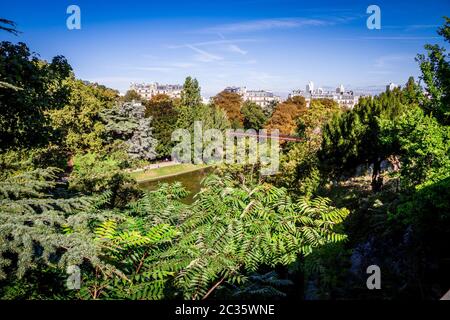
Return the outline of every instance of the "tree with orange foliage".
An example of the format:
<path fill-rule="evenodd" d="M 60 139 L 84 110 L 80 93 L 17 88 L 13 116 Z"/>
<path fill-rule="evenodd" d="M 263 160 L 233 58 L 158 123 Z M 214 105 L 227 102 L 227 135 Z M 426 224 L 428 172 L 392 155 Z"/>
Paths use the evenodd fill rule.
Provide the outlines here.
<path fill-rule="evenodd" d="M 293 134 L 296 130 L 297 126 L 296 119 L 307 111 L 305 97 L 296 96 L 288 99 L 285 102 L 278 104 L 271 117 L 267 123 L 265 127 L 268 131 L 278 129 L 281 135 L 286 135 Z"/>
<path fill-rule="evenodd" d="M 243 128 L 243 122 L 244 118 L 241 112 L 241 108 L 243 104 L 242 98 L 239 94 L 223 91 L 218 94 L 212 99 L 214 105 L 220 108 L 225 111 L 231 124 L 231 128 Z"/>

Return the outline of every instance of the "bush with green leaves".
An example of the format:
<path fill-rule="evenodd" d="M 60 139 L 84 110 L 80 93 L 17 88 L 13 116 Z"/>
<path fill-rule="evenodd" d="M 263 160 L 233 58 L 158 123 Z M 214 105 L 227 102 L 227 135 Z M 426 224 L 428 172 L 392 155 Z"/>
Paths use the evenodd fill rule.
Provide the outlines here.
<path fill-rule="evenodd" d="M 116 154 L 112 154 L 108 156 L 102 156 L 92 153 L 74 156 L 73 161 L 73 170 L 69 177 L 69 189 L 86 195 L 97 194 L 107 191 L 112 193 L 110 206 L 114 207 L 122 207 L 130 201 L 140 195 L 136 181 L 121 168 L 121 161 L 117 159 Z"/>
<path fill-rule="evenodd" d="M 405 114 L 395 121 L 386 120 L 382 122 L 382 134 L 380 135 L 381 141 L 387 145 L 392 145 L 397 146 L 397 155 L 399 155 L 401 160 L 401 167 L 398 174 L 401 182 L 405 187 L 410 188 L 419 187 L 422 183 L 430 184 L 450 176 L 450 126 L 444 126 L 440 125 L 437 119 L 431 116 L 425 115 L 423 110 L 417 106 L 413 106 Z"/>
<path fill-rule="evenodd" d="M 338 209 L 330 206 L 329 200 L 322 198 L 310 199 L 304 198 L 292 199 L 284 189 L 275 187 L 269 184 L 255 185 L 247 185 L 234 179 L 212 175 L 205 180 L 203 189 L 196 197 L 196 201 L 192 208 L 192 214 L 180 227 L 182 234 L 177 243 L 161 254 L 157 263 L 149 266 L 150 270 L 160 269 L 175 273 L 174 281 L 175 295 L 188 299 L 206 299 L 220 286 L 242 286 L 247 283 L 249 274 L 256 272 L 263 265 L 273 267 L 292 264 L 300 257 L 311 253 L 313 249 L 327 243 L 343 241 L 346 236 L 339 232 L 337 225 L 344 220 L 348 213 L 347 209 Z"/>
<path fill-rule="evenodd" d="M 0 182 L 0 279 L 13 279 L 23 277 L 27 271 L 36 269 L 44 266 L 63 268 L 71 264 L 77 265 L 87 261 L 93 264 L 102 264 L 97 257 L 97 251 L 93 242 L 93 237 L 90 226 L 91 221 L 102 218 L 95 214 L 95 206 L 103 203 L 100 198 L 86 197 L 70 197 L 62 190 L 57 189 L 56 175 L 57 169 L 47 168 L 49 169 L 40 169 L 12 175 Z M 67 232 L 70 228 L 71 232 Z"/>

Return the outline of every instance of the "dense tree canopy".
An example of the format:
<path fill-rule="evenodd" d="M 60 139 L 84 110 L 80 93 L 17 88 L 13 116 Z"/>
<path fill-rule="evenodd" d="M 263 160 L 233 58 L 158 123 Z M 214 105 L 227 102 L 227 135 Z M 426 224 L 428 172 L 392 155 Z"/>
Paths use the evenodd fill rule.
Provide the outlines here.
<path fill-rule="evenodd" d="M 176 125 L 178 120 L 178 111 L 173 100 L 169 96 L 161 94 L 153 96 L 150 100 L 144 103 L 146 107 L 145 115 L 152 118 L 153 133 L 155 138 L 159 141 L 156 147 L 156 151 L 159 157 L 168 157 L 171 153 L 173 145 L 171 138 L 172 131 L 176 129 Z"/>
<path fill-rule="evenodd" d="M 142 99 L 140 95 L 134 90 L 128 90 L 125 94 L 123 98 L 124 103 L 125 102 L 142 101 Z"/>
<path fill-rule="evenodd" d="M 242 98 L 239 94 L 225 91 L 223 91 L 213 97 L 212 101 L 215 107 L 219 108 L 225 111 L 230 122 L 233 128 L 243 128 L 243 116 L 241 112 L 242 105 L 243 103 Z"/>
<path fill-rule="evenodd" d="M 43 145 L 53 138 L 49 118 L 46 112 L 61 108 L 68 102 L 70 92 L 65 80 L 71 73 L 71 68 L 64 57 L 58 56 L 53 58 L 50 63 L 39 59 L 36 54 L 31 53 L 28 47 L 23 43 L 13 44 L 9 42 L 0 42 L 0 79 L 16 88 L 8 86 L 0 88 L 0 146 L 1 150 L 39 145 Z"/>
<path fill-rule="evenodd" d="M 445 48 L 441 47 L 438 45 L 426 45 L 425 47 L 427 54 L 419 54 L 416 59 L 419 62 L 422 73 L 422 79 L 425 83 L 427 92 L 431 99 L 424 101 L 424 108 L 426 112 L 431 113 L 442 123 L 446 124 L 450 124 L 450 65 L 449 54 L 447 54 Z M 442 36 L 444 40 L 450 43 L 450 18 L 445 17 L 445 25 L 438 29 L 438 34 Z"/>
<path fill-rule="evenodd" d="M 87 84 L 80 80 L 75 80 L 72 76 L 66 80 L 67 87 L 70 91 L 69 101 L 60 109 L 53 110 L 49 112 L 53 128 L 58 132 L 62 145 L 69 152 L 73 154 L 77 152 L 101 152 L 105 145 L 105 136 L 106 134 L 105 125 L 102 120 L 101 115 L 103 111 L 113 108 L 118 95 L 116 91 L 112 90 L 100 85 L 94 84 Z"/>
<path fill-rule="evenodd" d="M 102 116 L 106 124 L 105 127 L 110 141 L 117 140 L 123 141 L 127 147 L 127 152 L 130 157 L 134 159 L 143 159 L 150 160 L 156 158 L 156 146 L 158 142 L 152 135 L 152 118 L 145 118 L 145 107 L 139 102 L 126 102 L 120 104 L 112 109 L 108 109 L 103 112 Z"/>
<path fill-rule="evenodd" d="M 331 171 L 331 173 L 337 176 L 342 175 L 343 171 L 355 169 L 359 165 L 367 164 L 372 166 L 372 187 L 374 191 L 379 191 L 382 185 L 382 179 L 380 175 L 381 166 L 381 162 L 395 153 L 396 146 L 383 143 L 380 138 L 381 131 L 380 120 L 386 119 L 395 120 L 408 108 L 404 91 L 396 88 L 394 91 L 388 91 L 376 97 L 363 98 L 354 109 L 335 116 L 332 121 L 326 124 L 324 128 L 322 147 L 320 158 L 323 162 Z"/>
<path fill-rule="evenodd" d="M 198 81 L 190 77 L 186 79 L 180 100 L 159 94 L 143 104 L 135 99 L 136 93 L 128 92 L 125 100 L 115 91 L 100 85 L 77 80 L 63 56 L 48 62 L 41 60 L 24 45 L 1 42 L 0 51 L 0 299 L 131 299 L 318 298 L 440 298 L 448 287 L 450 219 L 449 211 L 450 147 L 448 56 L 442 47 L 426 45 L 426 54 L 417 56 L 425 89 L 409 78 L 403 89 L 390 90 L 373 97 L 365 97 L 351 110 L 342 110 L 333 100 L 311 100 L 308 108 L 303 97 L 293 97 L 279 104 L 270 112 L 242 99 L 239 95 L 220 92 L 209 105 L 202 103 Z M 164 183 L 150 190 L 138 185 L 134 178 L 136 166 L 148 165 L 156 155 L 166 156 L 171 150 L 171 131 L 179 127 L 192 134 L 194 121 L 202 121 L 204 129 L 214 128 L 222 131 L 230 127 L 279 129 L 282 134 L 297 135 L 301 140 L 284 143 L 279 172 L 271 177 L 260 175 L 258 165 L 220 165 L 203 179 L 200 190 L 188 204 L 186 197 L 189 193 L 180 182 Z M 383 290 L 366 290 L 367 265 L 378 264 L 383 271 Z M 81 285 L 79 291 L 66 288 L 67 270 L 80 269 Z M 0 30 L 15 32 L 15 23 L 0 18 Z M 437 31 L 448 42 L 450 33 L 449 20 Z M 361 166 L 371 166 L 371 173 L 357 172 Z"/>
<path fill-rule="evenodd" d="M 296 121 L 306 110 L 306 100 L 302 97 L 297 96 L 288 99 L 284 102 L 278 104 L 276 108 L 272 114 L 266 125 L 266 129 L 270 130 L 274 129 L 278 129 L 281 134 L 287 135 L 292 134 L 296 131 L 297 127 Z"/>
<path fill-rule="evenodd" d="M 254 102 L 246 101 L 243 105 L 241 111 L 243 118 L 243 124 L 245 129 L 253 129 L 258 130 L 263 128 L 267 119 L 262 108 Z"/>

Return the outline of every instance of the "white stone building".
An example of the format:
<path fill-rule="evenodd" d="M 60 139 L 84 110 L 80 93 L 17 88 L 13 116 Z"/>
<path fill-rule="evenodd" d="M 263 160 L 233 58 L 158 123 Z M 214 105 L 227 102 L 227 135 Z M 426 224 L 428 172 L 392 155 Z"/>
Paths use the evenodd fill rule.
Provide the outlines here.
<path fill-rule="evenodd" d="M 180 98 L 183 87 L 182 85 L 174 84 L 175 85 L 169 84 L 160 84 L 156 82 L 148 84 L 142 82 L 141 84 L 135 83 L 131 83 L 130 89 L 135 91 L 144 99 L 150 99 L 154 96 L 158 94 L 165 94 L 172 98 Z"/>
<path fill-rule="evenodd" d="M 393 91 L 394 89 L 399 87 L 399 85 L 395 84 L 391 82 L 392 83 L 389 83 L 386 87 L 386 91 Z"/>
<path fill-rule="evenodd" d="M 241 95 L 244 101 L 250 101 L 255 103 L 264 108 L 268 107 L 271 103 L 276 102 L 281 102 L 281 98 L 272 92 L 263 90 L 249 90 L 245 87 L 228 87 L 223 90 L 227 92 L 232 92 Z"/>
<path fill-rule="evenodd" d="M 293 90 L 289 97 L 300 96 L 304 96 L 307 103 L 307 106 L 309 106 L 311 99 L 330 99 L 335 101 L 341 106 L 346 108 L 351 109 L 357 104 L 359 100 L 359 96 L 356 96 L 353 91 L 346 91 L 342 84 L 333 91 L 326 91 L 321 88 L 314 89 L 314 84 L 311 80 L 306 86 L 306 90 Z"/>

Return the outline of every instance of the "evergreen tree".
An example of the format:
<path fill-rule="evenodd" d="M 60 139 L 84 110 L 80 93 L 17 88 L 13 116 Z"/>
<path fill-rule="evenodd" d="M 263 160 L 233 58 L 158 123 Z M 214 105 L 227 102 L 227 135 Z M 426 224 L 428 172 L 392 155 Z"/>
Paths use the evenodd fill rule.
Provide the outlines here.
<path fill-rule="evenodd" d="M 379 96 L 366 98 L 361 99 L 358 104 L 354 109 L 335 116 L 332 119 L 323 129 L 323 138 L 320 153 L 320 159 L 323 163 L 323 167 L 335 178 L 340 178 L 346 171 L 353 170 L 359 165 L 367 164 L 372 166 L 372 191 L 378 191 L 382 188 L 383 180 L 381 173 L 381 162 L 396 152 L 396 146 L 383 143 L 381 139 L 381 133 L 382 129 L 379 121 L 385 119 L 395 119 L 402 115 L 408 107 L 406 104 L 407 99 L 403 91 L 397 88 L 393 91 L 387 91 Z"/>
<path fill-rule="evenodd" d="M 145 118 L 145 107 L 140 103 L 126 103 L 121 104 L 115 108 L 106 110 L 103 114 L 106 124 L 106 130 L 109 134 L 109 139 L 118 139 L 124 141 L 127 146 L 127 151 L 130 157 L 136 159 L 144 159 L 148 160 L 156 158 L 156 145 L 157 141 L 152 136 L 151 118 Z"/>
<path fill-rule="evenodd" d="M 181 105 L 188 108 L 193 109 L 200 105 L 202 101 L 201 102 L 200 88 L 197 79 L 194 78 L 193 80 L 190 76 L 186 78 L 183 86 L 183 90 L 181 92 L 181 102 L 180 100 Z"/>

